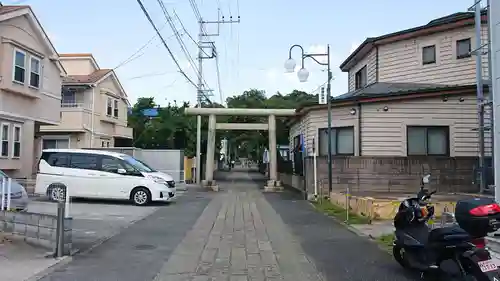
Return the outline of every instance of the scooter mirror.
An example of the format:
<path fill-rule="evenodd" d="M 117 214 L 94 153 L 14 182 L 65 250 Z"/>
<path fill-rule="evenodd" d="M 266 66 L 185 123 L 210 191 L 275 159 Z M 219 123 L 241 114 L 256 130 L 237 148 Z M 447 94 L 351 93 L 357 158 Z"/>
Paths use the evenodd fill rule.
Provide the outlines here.
<path fill-rule="evenodd" d="M 422 179 L 422 183 L 424 184 L 428 184 L 430 181 L 430 176 L 432 175 L 429 174 L 425 175 Z"/>

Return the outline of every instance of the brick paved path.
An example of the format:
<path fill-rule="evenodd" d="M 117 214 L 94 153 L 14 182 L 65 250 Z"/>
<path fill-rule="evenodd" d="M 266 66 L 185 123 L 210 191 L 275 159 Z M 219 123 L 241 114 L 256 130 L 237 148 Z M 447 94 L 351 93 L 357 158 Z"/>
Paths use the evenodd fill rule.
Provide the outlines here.
<path fill-rule="evenodd" d="M 292 281 L 319 281 L 324 279 L 317 271 L 280 217 L 274 210 L 258 189 L 257 184 L 240 180 L 245 179 L 250 180 L 250 176 L 246 173 L 234 171 L 229 176 L 228 181 L 219 183 L 222 190 L 209 204 L 192 228 L 174 251 L 155 279 L 159 281 L 247 281 L 281 280 Z"/>

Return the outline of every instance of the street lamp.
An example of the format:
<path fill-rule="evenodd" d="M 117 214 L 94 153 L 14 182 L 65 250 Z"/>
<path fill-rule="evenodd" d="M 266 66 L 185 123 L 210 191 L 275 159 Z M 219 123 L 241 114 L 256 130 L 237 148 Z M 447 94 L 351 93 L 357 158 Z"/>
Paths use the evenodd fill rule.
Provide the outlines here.
<path fill-rule="evenodd" d="M 331 46 L 327 45 L 327 53 L 315 53 L 309 54 L 305 53 L 303 48 L 301 45 L 295 44 L 290 47 L 289 52 L 289 56 L 284 65 L 286 73 L 292 73 L 295 71 L 296 63 L 292 56 L 292 49 L 296 47 L 300 48 L 301 52 L 301 67 L 297 73 L 298 78 L 300 82 L 306 82 L 309 76 L 309 71 L 304 68 L 304 62 L 305 58 L 310 58 L 320 65 L 327 66 L 327 97 L 328 119 L 328 182 L 329 192 L 333 191 L 332 190 L 332 139 L 331 124 L 332 120 L 331 109 L 331 83 L 332 75 L 330 65 L 330 47 Z M 315 57 L 327 57 L 327 63 L 318 61 Z"/>

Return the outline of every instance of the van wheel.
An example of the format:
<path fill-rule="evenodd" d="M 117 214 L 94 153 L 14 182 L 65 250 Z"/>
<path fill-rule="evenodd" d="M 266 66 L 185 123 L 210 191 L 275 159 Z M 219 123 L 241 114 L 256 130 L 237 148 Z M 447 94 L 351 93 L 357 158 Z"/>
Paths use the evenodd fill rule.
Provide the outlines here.
<path fill-rule="evenodd" d="M 131 195 L 131 198 L 134 204 L 139 206 L 143 206 L 149 204 L 151 201 L 151 195 L 149 190 L 145 188 L 138 188 L 134 189 Z"/>
<path fill-rule="evenodd" d="M 65 187 L 61 185 L 53 185 L 49 188 L 48 195 L 50 200 L 53 201 L 63 201 L 65 198 Z"/>

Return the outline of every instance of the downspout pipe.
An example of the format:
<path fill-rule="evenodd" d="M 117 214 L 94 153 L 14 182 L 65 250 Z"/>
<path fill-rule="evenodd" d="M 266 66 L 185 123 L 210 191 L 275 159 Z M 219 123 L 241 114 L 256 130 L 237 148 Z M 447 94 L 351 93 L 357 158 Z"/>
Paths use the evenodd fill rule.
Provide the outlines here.
<path fill-rule="evenodd" d="M 94 128 L 95 118 L 95 114 L 94 116 L 95 110 L 95 90 L 96 84 L 91 84 L 92 93 L 92 97 L 91 116 L 91 131 L 90 144 L 90 148 L 93 148 L 95 132 L 95 126 Z"/>

